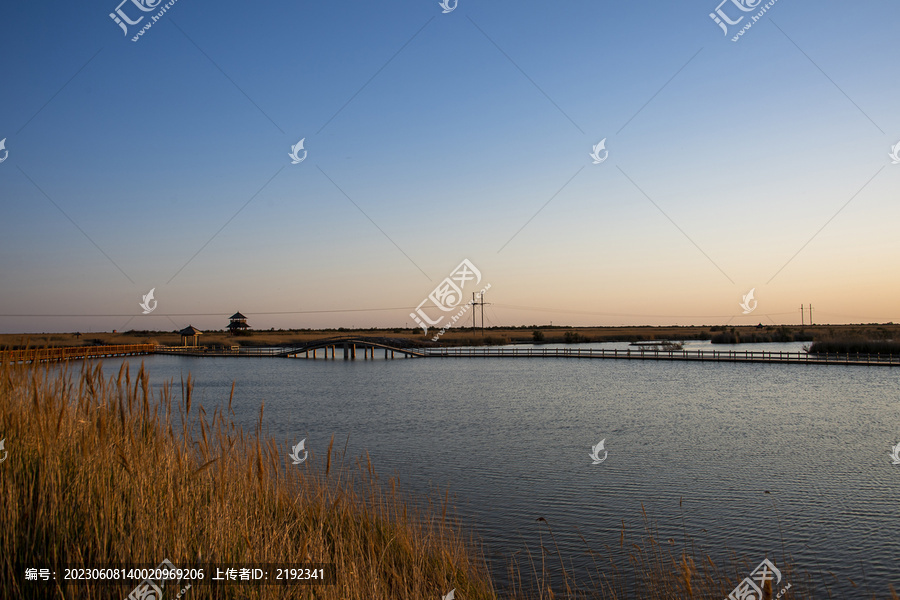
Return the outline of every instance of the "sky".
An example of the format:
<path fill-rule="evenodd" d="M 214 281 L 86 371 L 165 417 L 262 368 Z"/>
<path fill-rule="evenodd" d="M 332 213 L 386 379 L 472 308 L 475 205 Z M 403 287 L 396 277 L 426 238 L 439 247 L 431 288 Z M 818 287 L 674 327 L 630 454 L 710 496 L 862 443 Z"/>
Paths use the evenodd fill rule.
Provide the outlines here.
<path fill-rule="evenodd" d="M 3 3 L 0 7 L 0 82 L 0 332 L 218 329 L 239 309 L 253 328 L 413 327 L 412 313 L 466 259 L 482 275 L 459 290 L 465 298 L 487 285 L 485 325 L 800 324 L 800 305 L 813 305 L 815 323 L 900 322 L 899 166 L 889 156 L 900 138 L 896 23 L 900 22 L 900 4 L 886 0 L 856 3 L 740 0 L 613 2 L 414 1 L 372 2 L 202 1 L 114 0 L 85 3 Z M 735 24 L 721 27 L 709 16 L 717 10 Z M 117 8 L 133 25 L 113 21 Z"/>

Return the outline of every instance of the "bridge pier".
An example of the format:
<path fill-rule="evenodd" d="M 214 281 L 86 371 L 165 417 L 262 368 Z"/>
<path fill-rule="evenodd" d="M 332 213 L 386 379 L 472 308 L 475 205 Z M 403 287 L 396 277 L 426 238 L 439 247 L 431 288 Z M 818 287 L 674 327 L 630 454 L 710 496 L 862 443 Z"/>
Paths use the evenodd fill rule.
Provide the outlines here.
<path fill-rule="evenodd" d="M 356 344 L 354 343 L 352 344 L 351 345 L 351 358 L 352 360 L 356 360 Z"/>
<path fill-rule="evenodd" d="M 348 361 L 349 357 L 349 348 L 347 343 L 343 343 L 343 359 Z"/>

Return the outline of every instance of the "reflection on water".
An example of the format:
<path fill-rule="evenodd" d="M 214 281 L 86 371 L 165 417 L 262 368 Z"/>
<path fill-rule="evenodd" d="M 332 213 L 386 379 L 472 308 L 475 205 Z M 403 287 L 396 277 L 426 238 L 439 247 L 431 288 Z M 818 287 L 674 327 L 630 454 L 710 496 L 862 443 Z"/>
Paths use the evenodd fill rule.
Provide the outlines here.
<path fill-rule="evenodd" d="M 661 539 L 687 534 L 715 557 L 725 560 L 733 549 L 754 565 L 766 557 L 782 557 L 782 546 L 802 570 L 861 579 L 863 570 L 873 593 L 886 597 L 889 582 L 900 581 L 900 466 L 891 465 L 889 451 L 900 440 L 899 369 L 836 366 L 554 359 L 416 359 L 336 361 L 266 358 L 201 358 L 154 356 L 144 358 L 155 386 L 193 373 L 196 399 L 211 414 L 214 405 L 227 402 L 232 381 L 236 382 L 233 408 L 241 425 L 254 426 L 263 401 L 268 432 L 287 447 L 304 439 L 311 454 L 323 454 L 331 436 L 354 457 L 368 451 L 376 468 L 386 474 L 399 473 L 404 486 L 415 492 L 449 489 L 462 516 L 475 525 L 502 582 L 505 557 L 538 539 L 538 516 L 547 520 L 565 557 L 579 569 L 589 566 L 579 532 L 595 551 L 618 545 L 622 521 L 635 536 L 642 530 L 641 506 L 659 526 Z M 800 350 L 802 343 L 718 346 L 714 349 Z M 603 438 L 608 459 L 594 466 L 589 452 Z M 853 587 L 831 587 L 835 597 L 853 597 Z M 709 342 L 687 342 L 686 349 L 709 348 Z M 628 347 L 624 344 L 590 344 L 581 347 Z M 118 361 L 106 361 L 106 372 L 117 371 Z"/>

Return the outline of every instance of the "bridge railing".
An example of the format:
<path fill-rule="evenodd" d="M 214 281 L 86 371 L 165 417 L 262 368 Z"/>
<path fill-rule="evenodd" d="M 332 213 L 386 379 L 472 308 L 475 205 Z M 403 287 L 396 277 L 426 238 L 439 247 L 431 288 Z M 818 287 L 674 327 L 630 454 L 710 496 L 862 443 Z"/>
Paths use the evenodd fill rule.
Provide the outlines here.
<path fill-rule="evenodd" d="M 37 361 L 39 362 L 82 359 L 100 357 L 110 357 L 152 353 L 157 346 L 154 344 L 131 344 L 127 345 L 115 345 L 25 349 L 0 351 L 0 362 L 28 363 Z"/>
<path fill-rule="evenodd" d="M 228 348 L 196 346 L 157 346 L 154 353 L 167 354 L 187 354 L 185 353 L 195 354 L 247 356 L 276 356 L 283 352 L 284 348 L 258 347 L 239 347 L 233 346 Z"/>
<path fill-rule="evenodd" d="M 454 357 L 553 357 L 618 358 L 676 360 L 699 360 L 704 361 L 822 363 L 849 364 L 900 365 L 900 356 L 883 354 L 847 353 L 811 354 L 800 351 L 795 352 L 777 351 L 749 351 L 665 350 L 641 348 L 633 349 L 559 348 L 495 348 L 491 347 L 447 348 L 426 348 L 423 353 L 427 356 Z"/>

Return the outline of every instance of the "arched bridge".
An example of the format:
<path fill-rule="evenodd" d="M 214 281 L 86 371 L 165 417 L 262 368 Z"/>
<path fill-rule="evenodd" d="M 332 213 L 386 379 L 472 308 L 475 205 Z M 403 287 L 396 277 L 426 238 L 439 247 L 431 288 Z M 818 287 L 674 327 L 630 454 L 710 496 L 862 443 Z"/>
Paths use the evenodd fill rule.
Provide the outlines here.
<path fill-rule="evenodd" d="M 397 355 L 401 355 L 405 358 L 420 357 L 426 357 L 425 353 L 421 349 L 397 346 L 398 340 L 386 338 L 367 338 L 344 337 L 317 340 L 311 341 L 302 345 L 284 349 L 276 353 L 277 356 L 299 358 L 317 359 L 321 350 L 321 358 L 334 360 L 339 353 L 344 360 L 356 360 L 358 350 L 362 351 L 364 359 L 374 358 L 376 350 L 384 350 L 384 359 L 393 358 Z"/>

